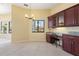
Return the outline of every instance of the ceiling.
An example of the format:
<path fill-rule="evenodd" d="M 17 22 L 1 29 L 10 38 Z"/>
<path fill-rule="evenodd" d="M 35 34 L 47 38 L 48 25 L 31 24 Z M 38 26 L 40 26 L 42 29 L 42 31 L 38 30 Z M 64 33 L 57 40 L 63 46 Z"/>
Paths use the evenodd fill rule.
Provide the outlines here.
<path fill-rule="evenodd" d="M 55 6 L 56 5 L 58 4 L 56 3 L 15 3 L 15 5 L 25 8 L 29 8 L 31 6 L 32 9 L 49 9 Z M 0 14 L 4 14 L 12 12 L 11 11 L 11 4 L 5 3 L 1 3 L 0 6 Z M 24 4 L 27 4 L 29 6 L 24 6 Z"/>
<path fill-rule="evenodd" d="M 23 4 L 24 3 L 18 3 L 14 5 L 16 5 L 24 8 L 28 8 L 31 7 L 31 9 L 49 9 L 55 6 L 56 5 L 58 4 L 56 3 L 25 3 Z M 25 6 L 23 5 L 26 4 L 29 6 Z"/>
<path fill-rule="evenodd" d="M 0 4 L 0 14 L 4 14 L 12 12 L 11 11 L 11 5 L 9 4 L 4 3 Z"/>

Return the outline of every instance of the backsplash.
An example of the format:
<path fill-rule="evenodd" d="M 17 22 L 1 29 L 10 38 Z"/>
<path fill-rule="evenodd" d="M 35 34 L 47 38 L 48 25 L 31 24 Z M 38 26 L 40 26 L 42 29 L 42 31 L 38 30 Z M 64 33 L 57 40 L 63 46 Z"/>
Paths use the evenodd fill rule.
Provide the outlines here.
<path fill-rule="evenodd" d="M 61 27 L 50 30 L 60 36 L 62 36 L 62 34 L 66 34 L 77 35 L 79 36 L 79 26 L 75 27 Z"/>

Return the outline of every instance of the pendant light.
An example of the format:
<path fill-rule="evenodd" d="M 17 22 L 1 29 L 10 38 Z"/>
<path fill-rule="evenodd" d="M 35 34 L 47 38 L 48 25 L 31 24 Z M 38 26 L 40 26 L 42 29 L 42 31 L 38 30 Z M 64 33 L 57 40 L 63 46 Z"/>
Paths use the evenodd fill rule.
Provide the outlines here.
<path fill-rule="evenodd" d="M 28 5 L 29 4 L 24 4 L 24 6 L 29 8 L 29 14 L 31 15 L 25 14 L 25 18 L 29 19 L 34 20 L 34 15 L 32 14 L 31 3 Z"/>

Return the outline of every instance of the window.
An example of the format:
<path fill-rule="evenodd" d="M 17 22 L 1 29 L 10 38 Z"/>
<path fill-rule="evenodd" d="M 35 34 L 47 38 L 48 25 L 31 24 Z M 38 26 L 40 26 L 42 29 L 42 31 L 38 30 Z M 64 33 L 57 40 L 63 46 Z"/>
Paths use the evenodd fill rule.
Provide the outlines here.
<path fill-rule="evenodd" d="M 11 21 L 9 21 L 8 24 L 8 32 L 11 33 L 12 32 L 11 25 Z"/>
<path fill-rule="evenodd" d="M 44 20 L 33 20 L 32 28 L 32 32 L 40 32 L 40 33 L 44 32 Z"/>
<path fill-rule="evenodd" d="M 11 33 L 12 29 L 11 28 L 11 21 L 0 21 L 0 33 L 4 34 Z"/>

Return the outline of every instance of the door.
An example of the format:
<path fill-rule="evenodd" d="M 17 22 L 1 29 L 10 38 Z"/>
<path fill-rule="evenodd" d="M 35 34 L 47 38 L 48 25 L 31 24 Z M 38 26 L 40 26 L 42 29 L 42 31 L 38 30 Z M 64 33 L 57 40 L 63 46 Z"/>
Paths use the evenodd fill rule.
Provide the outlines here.
<path fill-rule="evenodd" d="M 63 43 L 62 41 L 63 44 L 62 45 L 64 50 L 68 52 L 72 53 L 72 47 L 71 43 L 72 45 L 72 41 L 69 37 L 68 39 L 68 36 L 63 35 Z"/>
<path fill-rule="evenodd" d="M 52 28 L 53 24 L 52 17 L 48 17 L 48 28 Z"/>
<path fill-rule="evenodd" d="M 74 39 L 73 50 L 74 55 L 75 55 L 79 56 L 79 37 L 77 37 Z"/>
<path fill-rule="evenodd" d="M 47 42 L 51 42 L 51 35 L 50 34 L 46 34 L 46 40 Z"/>
<path fill-rule="evenodd" d="M 76 17 L 75 24 L 78 25 L 79 25 L 79 5 L 75 6 L 75 19 Z"/>
<path fill-rule="evenodd" d="M 56 26 L 56 22 L 55 17 L 51 16 L 52 17 L 48 17 L 48 28 L 54 28 Z"/>
<path fill-rule="evenodd" d="M 74 9 L 75 8 L 70 8 L 66 10 L 65 11 L 65 15 L 64 13 L 65 19 L 64 17 L 65 21 L 64 19 L 65 23 L 65 26 L 73 26 L 75 22 Z"/>
<path fill-rule="evenodd" d="M 64 26 L 64 12 L 60 12 L 58 15 L 58 26 Z"/>

